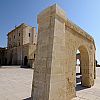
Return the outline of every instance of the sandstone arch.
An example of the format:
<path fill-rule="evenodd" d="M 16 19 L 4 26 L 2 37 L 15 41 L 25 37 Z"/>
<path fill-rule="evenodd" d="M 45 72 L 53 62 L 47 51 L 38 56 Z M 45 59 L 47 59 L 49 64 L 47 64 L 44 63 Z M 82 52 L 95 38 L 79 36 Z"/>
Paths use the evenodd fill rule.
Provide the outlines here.
<path fill-rule="evenodd" d="M 82 77 L 82 84 L 83 86 L 92 87 L 88 85 L 90 84 L 89 81 L 89 56 L 87 48 L 85 46 L 81 46 L 77 49 L 80 51 L 80 59 L 81 65 L 80 63 Z"/>
<path fill-rule="evenodd" d="M 64 11 L 55 4 L 55 5 L 52 6 L 46 9 L 38 15 L 38 25 L 39 23 L 38 32 L 38 39 L 36 55 L 36 59 L 35 63 L 33 79 L 32 98 L 34 100 L 69 100 L 74 97 L 75 97 L 76 93 L 75 88 L 75 83 L 76 77 L 75 78 L 76 71 L 76 67 L 75 69 L 76 63 L 76 50 L 79 48 L 81 52 L 82 56 L 81 55 L 83 61 L 82 64 L 82 71 L 83 75 L 82 84 L 85 86 L 90 87 L 94 85 L 95 67 L 94 63 L 95 59 L 95 46 L 93 38 L 83 30 L 66 18 L 66 15 Z M 85 81 L 84 79 L 85 77 Z"/>

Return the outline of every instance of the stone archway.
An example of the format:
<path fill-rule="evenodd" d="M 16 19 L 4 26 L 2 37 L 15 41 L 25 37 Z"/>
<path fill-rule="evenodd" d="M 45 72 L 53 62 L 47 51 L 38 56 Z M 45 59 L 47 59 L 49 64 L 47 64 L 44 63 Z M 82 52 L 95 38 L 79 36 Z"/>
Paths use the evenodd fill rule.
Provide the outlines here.
<path fill-rule="evenodd" d="M 76 78 L 76 67 L 75 69 L 76 63 L 76 49 L 77 51 L 78 47 L 81 52 L 81 56 L 82 62 L 81 67 L 82 65 L 82 73 L 83 75 L 82 84 L 87 87 L 90 87 L 94 85 L 95 67 L 94 62 L 95 56 L 95 46 L 93 38 L 87 33 L 76 25 L 70 21 L 66 17 L 66 15 L 64 11 L 59 7 L 56 4 L 46 9 L 38 15 L 38 25 L 39 23 L 38 31 L 38 38 L 37 49 L 36 54 L 37 54 L 34 66 L 33 84 L 32 89 L 32 100 L 70 100 L 74 97 L 76 96 L 76 92 L 75 88 L 76 86 L 75 82 Z M 83 79 L 86 78 L 85 80 Z"/>
<path fill-rule="evenodd" d="M 76 73 L 76 91 L 78 91 L 83 88 L 89 87 L 89 80 L 90 82 L 89 73 L 89 56 L 87 48 L 84 46 L 79 46 L 78 50 L 79 52 L 80 53 L 76 54 L 76 59 L 79 59 L 80 61 L 80 65 L 76 66 L 76 71 L 79 72 L 81 73 Z M 86 87 L 81 87 L 84 86 Z M 91 86 L 90 85 L 90 87 L 91 87 Z"/>
<path fill-rule="evenodd" d="M 81 72 L 82 76 L 82 85 L 84 86 L 88 86 L 89 88 L 88 83 L 89 85 L 89 55 L 87 49 L 86 50 L 85 46 L 80 46 L 79 48 L 80 54 L 81 66 L 81 70 L 82 74 Z"/>

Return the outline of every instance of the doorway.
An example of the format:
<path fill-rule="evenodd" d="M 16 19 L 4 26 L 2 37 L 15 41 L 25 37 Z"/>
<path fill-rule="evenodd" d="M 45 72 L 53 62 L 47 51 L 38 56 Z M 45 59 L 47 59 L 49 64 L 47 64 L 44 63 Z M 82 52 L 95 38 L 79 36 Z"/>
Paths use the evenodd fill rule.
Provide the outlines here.
<path fill-rule="evenodd" d="M 27 66 L 28 62 L 27 56 L 25 56 L 24 59 L 24 66 Z"/>

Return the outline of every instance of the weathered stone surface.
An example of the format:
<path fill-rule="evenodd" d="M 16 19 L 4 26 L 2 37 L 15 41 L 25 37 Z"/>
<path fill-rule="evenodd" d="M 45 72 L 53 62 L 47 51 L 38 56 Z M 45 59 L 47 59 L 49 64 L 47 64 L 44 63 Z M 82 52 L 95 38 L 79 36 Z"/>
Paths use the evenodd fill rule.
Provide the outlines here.
<path fill-rule="evenodd" d="M 46 9 L 38 15 L 38 25 L 39 23 L 38 32 L 38 37 L 37 54 L 35 64 L 33 80 L 32 96 L 32 100 L 70 100 L 74 97 L 76 96 L 76 89 L 75 91 L 76 83 L 76 52 L 79 48 L 80 51 L 81 57 L 82 80 L 82 85 L 87 86 L 85 87 L 90 87 L 94 85 L 95 67 L 94 60 L 95 62 L 95 46 L 93 38 L 87 33 L 76 25 L 70 21 L 68 19 L 65 14 L 63 10 L 61 9 L 55 4 L 56 5 L 50 6 L 50 7 Z"/>

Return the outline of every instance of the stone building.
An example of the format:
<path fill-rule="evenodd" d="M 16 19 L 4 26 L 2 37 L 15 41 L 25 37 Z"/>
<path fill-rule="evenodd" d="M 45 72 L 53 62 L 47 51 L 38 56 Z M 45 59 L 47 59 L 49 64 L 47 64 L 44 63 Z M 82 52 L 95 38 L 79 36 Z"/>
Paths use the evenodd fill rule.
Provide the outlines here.
<path fill-rule="evenodd" d="M 12 65 L 26 65 L 31 67 L 34 61 L 35 57 L 35 53 L 37 41 L 37 37 L 36 28 L 34 27 L 32 27 L 23 23 L 17 27 L 7 34 L 8 38 L 8 42 L 7 57 L 7 64 Z"/>
<path fill-rule="evenodd" d="M 7 63 L 7 48 L 0 48 L 0 67 L 2 65 L 6 65 Z"/>

